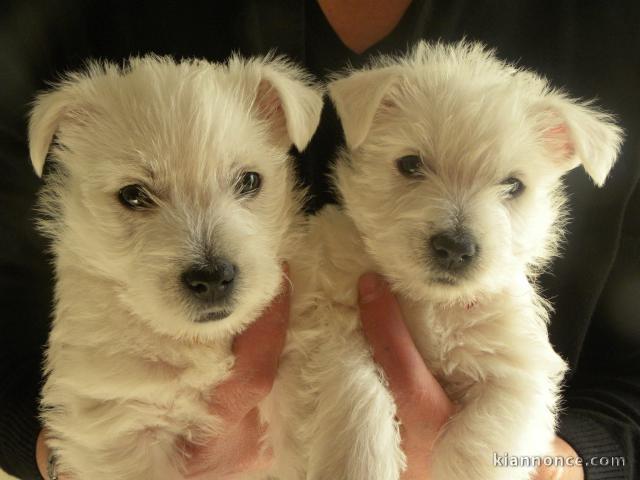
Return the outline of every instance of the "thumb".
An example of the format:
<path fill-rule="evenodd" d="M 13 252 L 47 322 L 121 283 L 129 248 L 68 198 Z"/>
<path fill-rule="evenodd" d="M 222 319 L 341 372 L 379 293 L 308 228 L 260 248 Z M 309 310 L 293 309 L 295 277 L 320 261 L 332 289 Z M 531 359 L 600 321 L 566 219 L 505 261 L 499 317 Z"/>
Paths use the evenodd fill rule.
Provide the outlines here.
<path fill-rule="evenodd" d="M 382 367 L 397 405 L 399 417 L 404 421 L 433 415 L 435 410 L 450 408 L 450 402 L 441 386 L 429 370 L 416 346 L 404 321 L 401 309 L 388 284 L 379 274 L 367 273 L 359 279 L 359 299 L 360 319 L 365 336 L 372 347 L 374 360 Z"/>

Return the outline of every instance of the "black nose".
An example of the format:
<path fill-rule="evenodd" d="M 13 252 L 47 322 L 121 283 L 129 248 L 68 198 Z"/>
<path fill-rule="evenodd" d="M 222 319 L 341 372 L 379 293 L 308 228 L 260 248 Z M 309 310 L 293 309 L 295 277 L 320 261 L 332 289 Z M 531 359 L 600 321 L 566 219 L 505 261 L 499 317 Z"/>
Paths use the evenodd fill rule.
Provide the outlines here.
<path fill-rule="evenodd" d="M 204 267 L 200 266 L 195 266 L 186 271 L 182 275 L 182 282 L 193 296 L 201 301 L 213 304 L 221 301 L 228 297 L 233 290 L 237 269 L 232 263 L 225 259 L 215 257 L 209 264 Z"/>
<path fill-rule="evenodd" d="M 442 232 L 431 237 L 430 244 L 435 261 L 441 268 L 452 271 L 460 271 L 467 267 L 472 263 L 477 252 L 478 247 L 473 236 L 465 232 L 455 232 Z"/>

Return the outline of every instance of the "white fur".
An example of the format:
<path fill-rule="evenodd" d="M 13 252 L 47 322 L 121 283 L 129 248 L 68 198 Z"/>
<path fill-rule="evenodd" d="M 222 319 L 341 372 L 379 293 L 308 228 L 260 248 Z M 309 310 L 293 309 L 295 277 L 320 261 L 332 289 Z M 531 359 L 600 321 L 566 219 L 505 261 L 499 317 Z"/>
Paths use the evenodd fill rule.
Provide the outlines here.
<path fill-rule="evenodd" d="M 219 430 L 218 420 L 209 413 L 207 400 L 216 384 L 226 377 L 234 360 L 230 350 L 231 338 L 254 320 L 276 293 L 281 279 L 281 263 L 292 254 L 299 223 L 300 194 L 295 191 L 289 151 L 292 142 L 302 151 L 316 129 L 322 105 L 321 94 L 302 72 L 284 60 L 271 57 L 247 60 L 234 57 L 224 65 L 149 56 L 131 59 L 125 66 L 92 63 L 84 72 L 73 74 L 37 100 L 30 121 L 30 150 L 35 170 L 40 174 L 50 147 L 53 167 L 42 195 L 42 228 L 52 241 L 57 278 L 55 316 L 46 357 L 47 378 L 42 400 L 42 418 L 50 433 L 47 444 L 59 454 L 60 469 L 78 479 L 154 480 L 177 477 L 184 457 L 177 447 L 183 441 L 199 443 Z M 180 274 L 191 265 L 204 262 L 212 254 L 231 259 L 239 268 L 231 315 L 224 320 L 196 323 L 204 308 L 193 303 L 180 283 Z M 130 211 L 118 202 L 118 190 L 129 184 L 145 184 L 156 204 L 148 211 Z M 259 193 L 251 198 L 240 198 L 233 189 L 240 172 L 259 171 L 264 182 Z"/>
<path fill-rule="evenodd" d="M 360 274 L 373 270 L 384 273 L 397 293 L 410 331 L 427 364 L 460 409 L 441 433 L 433 453 L 433 480 L 514 480 L 530 478 L 530 469 L 494 468 L 492 454 L 539 455 L 547 454 L 554 431 L 565 362 L 552 350 L 547 333 L 549 305 L 536 293 L 535 277 L 558 250 L 564 212 L 561 175 L 581 163 L 597 184 L 603 183 L 620 147 L 621 133 L 610 117 L 549 87 L 544 78 L 501 62 L 481 45 L 463 43 L 451 46 L 422 44 L 404 58 L 382 58 L 366 70 L 347 73 L 328 86 L 344 126 L 347 146 L 336 161 L 335 180 L 344 208 L 328 207 L 311 219 L 303 257 L 294 262 L 295 318 L 277 389 L 283 390 L 298 408 L 286 408 L 289 439 L 300 447 L 289 463 L 297 466 L 298 478 L 342 480 L 396 480 L 405 466 L 395 414 L 395 405 L 359 328 L 356 285 Z M 440 277 L 426 244 L 432 234 L 460 226 L 472 232 L 480 246 L 476 263 L 466 275 Z M 395 160 L 411 153 L 423 157 L 425 177 L 411 180 L 398 173 Z M 509 199 L 502 181 L 517 175 L 527 187 L 521 196 Z"/>

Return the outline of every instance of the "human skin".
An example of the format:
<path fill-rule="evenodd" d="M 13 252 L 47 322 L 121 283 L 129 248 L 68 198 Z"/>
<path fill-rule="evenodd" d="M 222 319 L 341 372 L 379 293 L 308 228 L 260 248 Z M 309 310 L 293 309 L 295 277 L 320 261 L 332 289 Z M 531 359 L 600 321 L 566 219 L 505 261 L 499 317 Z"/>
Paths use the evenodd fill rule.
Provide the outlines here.
<path fill-rule="evenodd" d="M 431 452 L 438 435 L 445 423 L 455 413 L 456 408 L 425 364 L 422 357 L 417 349 L 403 320 L 400 308 L 386 281 L 378 274 L 368 273 L 361 277 L 359 283 L 359 300 L 360 318 L 365 336 L 372 347 L 374 360 L 382 367 L 397 406 L 397 414 L 401 424 L 402 446 L 407 458 L 407 468 L 401 480 L 426 480 L 430 479 Z M 545 467 L 538 470 L 533 480 L 584 480 L 584 472 L 581 466 L 569 468 L 559 468 Z M 578 457 L 572 447 L 560 438 L 555 438 L 552 456 Z"/>
<path fill-rule="evenodd" d="M 224 418 L 229 426 L 224 437 L 214 439 L 203 449 L 194 453 L 187 478 L 200 480 L 229 477 L 236 473 L 261 468 L 269 459 L 260 455 L 260 439 L 265 427 L 258 419 L 256 406 L 270 391 L 276 374 L 280 355 L 284 345 L 289 317 L 289 284 L 284 282 L 283 291 L 261 318 L 235 339 L 233 348 L 237 358 L 231 377 L 216 388 L 211 412 Z M 401 431 L 404 450 L 407 456 L 408 467 L 401 480 L 429 480 L 430 451 L 441 428 L 455 411 L 455 407 L 424 363 L 403 321 L 400 309 L 386 282 L 377 274 L 366 274 L 360 279 L 359 288 L 360 317 L 365 335 L 372 347 L 375 361 L 383 368 L 396 402 L 402 426 Z M 584 480 L 582 466 L 564 469 L 540 468 L 534 480 Z M 48 450 L 44 441 L 46 433 L 42 432 L 38 439 L 37 458 L 41 473 L 45 479 Z M 554 456 L 575 457 L 576 453 L 566 442 L 558 437 L 554 443 Z"/>
<path fill-rule="evenodd" d="M 452 412 L 453 406 L 418 354 L 399 313 L 395 300 L 385 284 L 368 300 L 362 289 L 367 283 L 367 275 L 361 280 L 361 317 L 364 331 L 374 350 L 374 357 L 395 383 L 391 386 L 403 421 L 403 446 L 409 460 L 409 467 L 402 479 L 428 479 L 428 458 L 436 433 Z M 234 347 L 238 356 L 237 363 L 256 373 L 249 381 L 235 370 L 230 379 L 217 388 L 215 394 L 232 423 L 225 437 L 215 441 L 196 457 L 210 459 L 211 465 L 206 462 L 193 466 L 192 475 L 202 468 L 210 468 L 208 475 L 216 478 L 216 471 L 236 472 L 256 468 L 266 460 L 260 458 L 258 440 L 264 426 L 257 420 L 254 399 L 270 390 L 276 372 L 269 370 L 273 362 L 264 371 L 259 363 L 265 355 L 277 363 L 284 341 L 288 316 L 288 293 L 271 306 L 279 317 L 286 310 L 287 319 L 279 321 L 263 317 L 237 338 Z M 411 0 L 317 0 L 329 23 L 345 45 L 356 53 L 362 53 L 392 32 L 411 3 Z M 562 470 L 543 468 L 538 471 L 535 480 L 584 480 L 584 472 L 582 466 Z M 46 478 L 46 461 L 48 454 L 43 430 L 37 440 L 36 456 L 41 473 Z M 571 458 L 577 456 L 572 447 L 557 436 L 554 445 L 555 454 Z M 245 397 L 250 404 L 243 404 Z M 382 316 L 385 311 L 389 316 Z"/>
<path fill-rule="evenodd" d="M 289 285 L 284 281 L 283 291 L 261 318 L 235 339 L 233 349 L 237 357 L 231 377 L 216 388 L 213 397 L 217 400 L 211 406 L 212 413 L 224 419 L 228 426 L 223 437 L 214 439 L 202 449 L 193 453 L 187 478 L 197 480 L 231 477 L 235 474 L 261 468 L 270 460 L 261 453 L 260 439 L 266 427 L 258 419 L 256 406 L 270 391 L 276 374 L 280 355 L 284 345 L 289 317 Z M 441 428 L 455 411 L 455 407 L 424 363 L 403 321 L 399 306 L 385 281 L 377 274 L 367 274 L 360 279 L 360 317 L 365 335 L 372 347 L 375 360 L 383 369 L 397 404 L 404 450 L 407 456 L 408 467 L 401 480 L 429 480 L 430 451 Z M 584 480 L 582 466 L 564 469 L 540 468 L 534 480 Z M 38 438 L 37 459 L 41 474 L 46 478 L 47 450 L 44 430 Z M 554 443 L 554 456 L 575 457 L 576 453 L 565 441 L 557 437 Z M 61 480 L 70 480 L 62 475 Z"/>
<path fill-rule="evenodd" d="M 403 438 L 405 451 L 411 459 L 409 470 L 405 474 L 406 479 L 415 478 L 428 479 L 426 475 L 428 453 L 434 440 L 433 429 L 439 428 L 452 407 L 450 402 L 422 361 L 399 314 L 398 306 L 384 282 L 377 295 L 371 298 L 373 302 L 361 303 L 361 315 L 364 331 L 377 356 L 377 360 L 388 375 L 394 377 L 395 386 L 392 391 L 396 397 L 396 402 L 403 402 L 402 410 L 407 420 L 413 419 L 428 420 L 426 424 L 431 426 L 415 433 L 415 422 Z M 362 53 L 380 41 L 393 31 L 410 5 L 412 0 L 317 0 L 326 18 L 345 46 L 357 53 Z M 533 480 L 584 480 L 584 471 L 582 465 L 568 468 L 541 467 Z M 563 439 L 557 436 L 554 442 L 554 455 L 577 458 L 575 450 Z M 375 277 L 364 275 L 360 283 L 361 288 L 376 288 Z M 368 298 L 361 289 L 362 298 Z M 404 363 L 394 363 L 400 358 Z M 420 420 L 416 425 L 424 425 Z M 384 317 L 385 311 L 390 317 Z"/>
<path fill-rule="evenodd" d="M 354 52 L 361 54 L 392 32 L 411 3 L 411 0 L 318 0 L 319 5 L 328 21 L 343 43 Z"/>
<path fill-rule="evenodd" d="M 257 405 L 271 390 L 277 372 L 280 356 L 284 346 L 289 319 L 290 289 L 289 281 L 285 280 L 282 286 L 282 293 L 274 300 L 265 313 L 234 340 L 233 349 L 236 359 L 230 378 L 218 385 L 211 396 L 213 400 L 210 406 L 211 413 L 221 418 L 226 425 L 224 436 L 212 439 L 207 445 L 191 453 L 185 477 L 190 480 L 225 479 L 231 478 L 238 473 L 251 471 L 263 468 L 270 460 L 270 452 L 262 452 L 261 439 L 267 426 L 260 422 L 258 414 Z M 39 469 L 43 478 L 47 479 L 47 460 L 49 452 L 45 442 L 46 431 L 42 430 L 37 441 L 36 456 Z M 60 476 L 60 480 L 71 480 L 66 476 Z"/>

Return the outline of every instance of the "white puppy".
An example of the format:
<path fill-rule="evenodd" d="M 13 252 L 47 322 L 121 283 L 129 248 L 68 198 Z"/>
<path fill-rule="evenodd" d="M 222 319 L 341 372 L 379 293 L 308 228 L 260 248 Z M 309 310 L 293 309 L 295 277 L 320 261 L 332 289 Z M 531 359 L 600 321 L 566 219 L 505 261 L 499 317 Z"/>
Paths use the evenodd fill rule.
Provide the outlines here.
<path fill-rule="evenodd" d="M 178 443 L 203 441 L 219 427 L 207 408 L 209 393 L 228 373 L 234 360 L 230 350 L 232 337 L 253 321 L 279 290 L 282 262 L 292 253 L 300 204 L 288 151 L 293 144 L 302 151 L 317 127 L 322 105 L 321 94 L 301 71 L 282 59 L 268 58 L 245 60 L 234 58 L 224 65 L 149 56 L 131 59 L 126 65 L 92 64 L 86 71 L 72 75 L 36 100 L 30 123 L 30 149 L 33 165 L 40 175 L 50 148 L 53 164 L 42 195 L 43 229 L 52 241 L 57 279 L 55 316 L 46 358 L 46 383 L 42 396 L 43 420 L 50 433 L 48 444 L 59 456 L 59 469 L 78 479 L 154 480 L 176 476 L 182 461 Z"/>
<path fill-rule="evenodd" d="M 351 72 L 328 85 L 343 125 L 347 146 L 337 160 L 334 177 L 344 208 L 328 207 L 311 221 L 306 257 L 293 271 L 296 288 L 295 323 L 288 357 L 282 366 L 284 375 L 297 374 L 301 407 L 295 434 L 305 446 L 300 462 L 309 480 L 396 480 L 405 466 L 393 402 L 359 329 L 356 286 L 358 277 L 368 269 L 383 272 L 399 295 L 409 329 L 426 362 L 459 409 L 438 438 L 433 455 L 433 480 L 512 480 L 529 478 L 532 469 L 494 466 L 494 455 L 545 455 L 553 438 L 564 362 L 551 348 L 547 332 L 549 305 L 536 293 L 535 277 L 557 250 L 564 212 L 561 176 L 580 163 L 598 186 L 604 182 L 618 152 L 622 134 L 610 117 L 551 88 L 545 79 L 502 62 L 480 45 L 464 43 L 451 46 L 421 44 L 405 58 L 381 58 L 368 69 Z"/>

